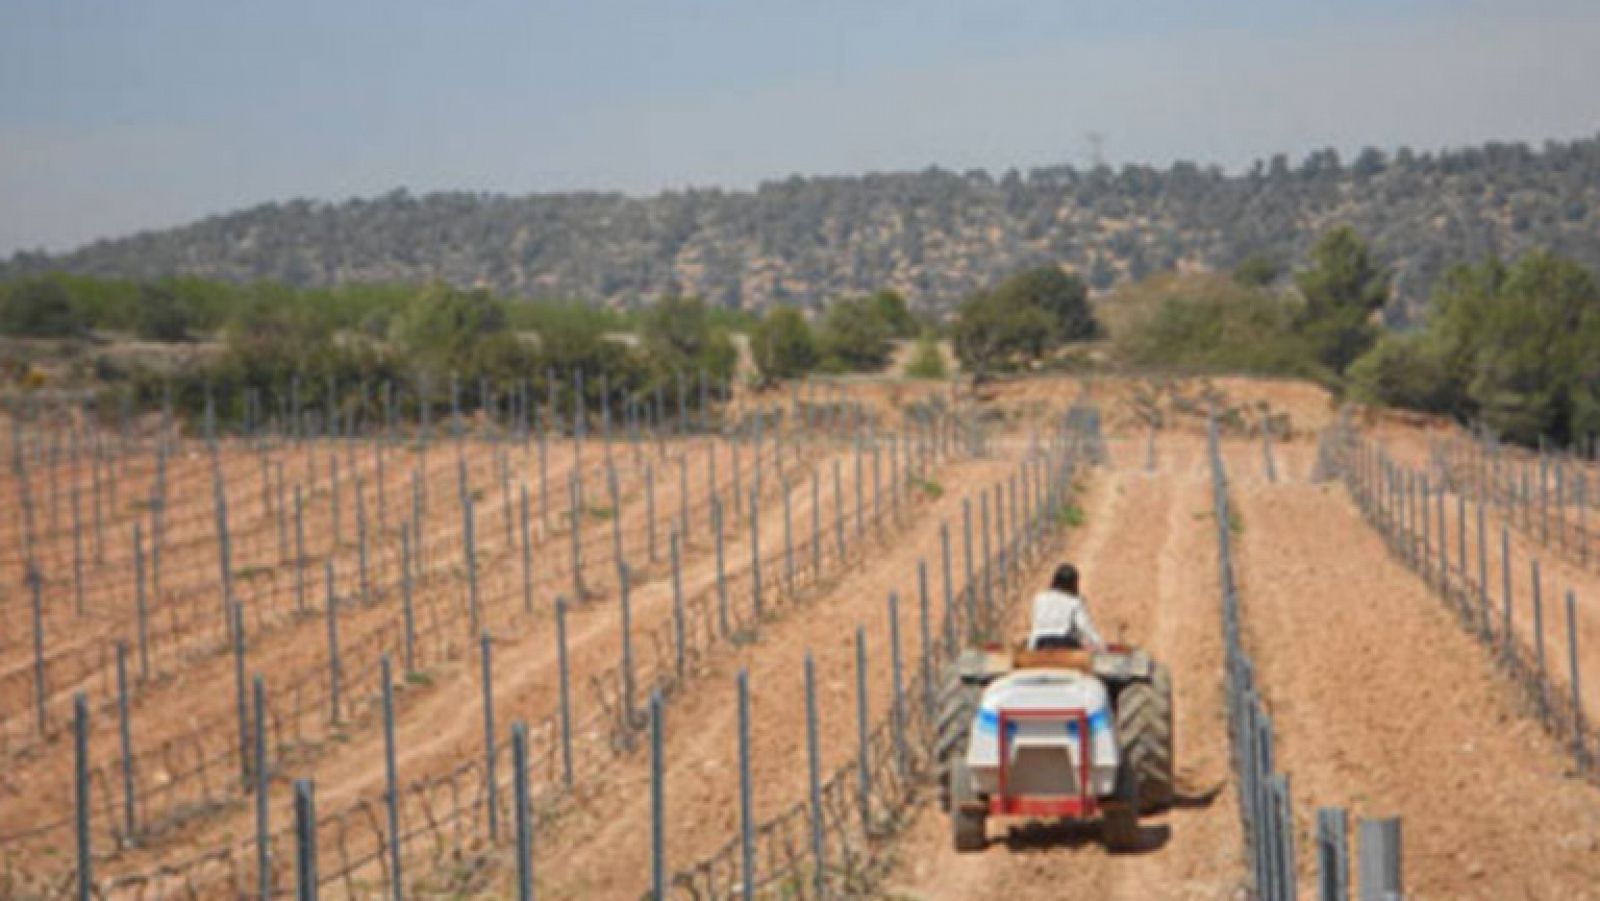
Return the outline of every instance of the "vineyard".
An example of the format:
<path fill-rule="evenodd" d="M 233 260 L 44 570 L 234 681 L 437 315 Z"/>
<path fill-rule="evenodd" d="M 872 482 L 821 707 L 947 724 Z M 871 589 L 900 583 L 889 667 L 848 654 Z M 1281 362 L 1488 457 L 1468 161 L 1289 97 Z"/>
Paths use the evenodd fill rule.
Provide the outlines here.
<path fill-rule="evenodd" d="M 10 477 L 0 487 L 0 757 L 0 896 L 121 898 L 538 896 L 547 897 L 1061 897 L 1343 897 L 1390 877 L 1412 898 L 1600 897 L 1600 537 L 1600 465 L 1565 453 L 1520 451 L 1450 426 L 1343 409 L 1308 384 L 1247 380 L 1036 378 L 985 386 L 813 380 L 755 394 L 718 386 L 586 410 L 580 382 L 540 399 L 511 384 L 468 411 L 453 396 L 442 413 L 391 385 L 323 410 L 274 397 L 218 398 L 202 422 L 97 409 L 91 398 L 13 404 L 7 418 Z M 1179 798 L 1143 823 L 1140 853 L 1108 854 L 1090 827 L 1033 822 L 993 829 L 985 853 L 957 856 L 929 774 L 935 696 L 956 651 L 979 640 L 1014 640 L 1026 632 L 1027 601 L 1062 559 L 1078 562 L 1094 619 L 1111 639 L 1145 646 L 1174 673 Z"/>

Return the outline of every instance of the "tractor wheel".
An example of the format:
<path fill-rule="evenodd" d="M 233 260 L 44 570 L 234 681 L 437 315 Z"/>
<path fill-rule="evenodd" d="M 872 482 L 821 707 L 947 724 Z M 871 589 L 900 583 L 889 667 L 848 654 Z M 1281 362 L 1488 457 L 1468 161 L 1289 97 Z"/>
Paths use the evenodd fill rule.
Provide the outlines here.
<path fill-rule="evenodd" d="M 959 673 L 953 671 L 941 689 L 935 732 L 934 756 L 941 792 L 941 805 L 947 809 L 950 805 L 951 785 L 954 761 L 965 757 L 969 732 L 982 694 L 982 686 L 967 684 L 961 680 Z"/>
<path fill-rule="evenodd" d="M 1139 812 L 1148 813 L 1171 806 L 1174 790 L 1174 742 L 1170 676 L 1165 667 L 1157 666 L 1150 682 L 1135 682 L 1123 688 L 1118 697 L 1116 730 L 1123 767 L 1131 770 L 1137 778 L 1137 804 Z"/>
<path fill-rule="evenodd" d="M 1139 794 L 1138 776 L 1125 760 L 1118 772 L 1115 796 L 1116 804 L 1102 813 L 1101 830 L 1102 840 L 1108 849 L 1114 852 L 1132 851 L 1140 846 L 1137 799 Z"/>
<path fill-rule="evenodd" d="M 986 815 L 981 808 L 971 809 L 981 802 L 975 791 L 965 757 L 956 757 L 951 774 L 951 798 L 950 813 L 954 848 L 958 853 L 982 852 L 987 846 L 986 825 Z"/>

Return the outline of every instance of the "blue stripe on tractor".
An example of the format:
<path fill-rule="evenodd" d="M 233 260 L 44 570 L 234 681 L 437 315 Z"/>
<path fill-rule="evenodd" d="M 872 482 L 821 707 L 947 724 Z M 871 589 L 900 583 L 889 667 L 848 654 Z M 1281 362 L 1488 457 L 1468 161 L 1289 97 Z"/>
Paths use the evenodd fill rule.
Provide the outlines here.
<path fill-rule="evenodd" d="M 976 715 L 975 731 L 982 734 L 992 734 L 997 731 L 999 716 L 995 711 L 981 708 Z M 1087 718 L 1091 735 L 1110 728 L 1109 708 L 1101 708 L 1089 714 Z M 1067 720 L 1063 724 L 1069 738 L 1077 739 L 1076 720 Z M 1008 722 L 1007 739 L 1017 734 L 1018 721 L 1013 720 Z"/>

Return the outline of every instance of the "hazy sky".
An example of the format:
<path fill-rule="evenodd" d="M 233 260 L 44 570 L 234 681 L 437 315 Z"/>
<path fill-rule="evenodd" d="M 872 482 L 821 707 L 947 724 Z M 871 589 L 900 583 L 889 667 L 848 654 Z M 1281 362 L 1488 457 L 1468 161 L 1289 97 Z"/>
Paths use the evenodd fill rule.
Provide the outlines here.
<path fill-rule="evenodd" d="M 745 187 L 789 175 L 944 167 L 1003 169 L 1089 160 L 1088 132 L 1102 133 L 1106 160 L 1163 163 L 1182 157 L 1236 167 L 1278 151 L 1300 158 L 1320 146 L 1442 147 L 1491 139 L 1582 138 L 1600 132 L 1600 4 L 1592 0 L 1319 0 L 1057 0 L 1053 2 L 910 0 L 452 2 L 151 0 L 5 0 L 0 9 L 0 255 L 22 247 L 54 249 L 297 195 L 335 200 L 402 187 L 523 193 L 588 188 L 645 192 L 687 185 Z"/>

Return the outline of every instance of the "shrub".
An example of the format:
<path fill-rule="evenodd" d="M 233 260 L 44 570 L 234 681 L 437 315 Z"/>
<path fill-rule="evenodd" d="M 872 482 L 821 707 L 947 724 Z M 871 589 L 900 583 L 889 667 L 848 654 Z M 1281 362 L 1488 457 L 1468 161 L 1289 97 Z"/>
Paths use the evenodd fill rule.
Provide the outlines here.
<path fill-rule="evenodd" d="M 1173 367 L 1187 370 L 1240 372 L 1324 378 L 1305 340 L 1294 331 L 1294 303 L 1265 289 L 1243 285 L 1225 276 L 1164 274 L 1118 291 L 1105 301 L 1116 356 L 1122 361 L 1143 366 Z"/>
<path fill-rule="evenodd" d="M 792 307 L 776 306 L 768 310 L 752 332 L 750 339 L 750 348 L 754 363 L 763 381 L 769 383 L 779 380 L 800 377 L 815 368 L 819 359 L 815 338 L 803 315 Z"/>
<path fill-rule="evenodd" d="M 824 367 L 832 371 L 879 372 L 889 363 L 892 349 L 890 342 L 892 335 L 890 324 L 885 321 L 877 304 L 872 298 L 842 298 L 831 303 L 824 314 L 818 337 Z"/>
<path fill-rule="evenodd" d="M 931 334 L 925 334 L 918 339 L 906 367 L 906 375 L 912 378 L 925 379 L 943 379 L 947 374 L 943 352 L 936 337 Z"/>
<path fill-rule="evenodd" d="M 179 297 L 168 287 L 157 284 L 143 284 L 139 286 L 137 305 L 135 309 L 135 333 L 142 340 L 158 342 L 179 342 L 188 340 L 191 321 L 189 310 Z"/>
<path fill-rule="evenodd" d="M 917 322 L 910 312 L 905 299 L 897 292 L 890 290 L 883 290 L 871 295 L 869 299 L 873 309 L 886 328 L 892 338 L 911 338 L 917 333 Z"/>
<path fill-rule="evenodd" d="M 655 378 L 663 382 L 674 381 L 679 373 L 688 378 L 703 370 L 709 378 L 719 382 L 731 376 L 737 363 L 737 351 L 725 331 L 713 328 L 705 304 L 700 299 L 670 296 L 662 298 L 644 313 L 641 329 L 643 347 Z"/>
<path fill-rule="evenodd" d="M 1020 301 L 1017 296 L 991 292 L 981 292 L 966 299 L 958 309 L 953 334 L 954 349 L 959 363 L 979 381 L 996 372 L 1018 368 L 1040 357 L 1047 344 L 1052 322 L 1050 314 L 1041 307 Z"/>
<path fill-rule="evenodd" d="M 1051 265 L 1025 270 L 1010 276 L 993 290 L 1003 304 L 1018 308 L 1029 306 L 1039 308 L 1047 314 L 1049 322 L 1046 340 L 1046 349 L 1065 343 L 1092 340 L 1098 336 L 1100 329 L 1088 302 L 1086 284 L 1075 274 L 1064 273 L 1058 266 Z"/>
<path fill-rule="evenodd" d="M 1508 267 L 1497 260 L 1451 269 L 1435 286 L 1424 331 L 1418 335 L 1384 340 L 1351 366 L 1351 375 L 1363 397 L 1376 402 L 1448 414 L 1463 420 L 1479 420 L 1506 438 L 1530 444 L 1545 436 L 1564 443 L 1600 430 L 1600 290 L 1591 274 L 1577 263 L 1538 250 L 1523 256 Z"/>
<path fill-rule="evenodd" d="M 56 279 L 45 277 L 28 279 L 11 285 L 0 299 L 0 333 L 18 337 L 41 338 L 59 338 L 76 336 L 84 331 L 84 326 L 79 320 L 68 292 Z"/>

